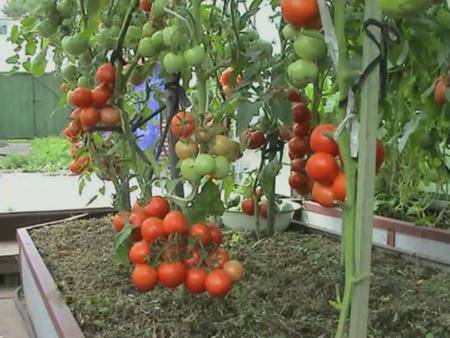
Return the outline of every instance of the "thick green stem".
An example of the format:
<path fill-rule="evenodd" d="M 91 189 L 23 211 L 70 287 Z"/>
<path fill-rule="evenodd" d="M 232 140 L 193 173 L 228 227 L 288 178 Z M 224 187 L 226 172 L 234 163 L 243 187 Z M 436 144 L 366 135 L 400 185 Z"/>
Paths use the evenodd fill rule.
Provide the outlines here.
<path fill-rule="evenodd" d="M 207 97 L 207 77 L 204 71 L 201 67 L 196 67 L 197 84 L 198 106 L 197 116 L 202 115 L 206 113 Z M 200 10 L 201 0 L 192 0 L 192 15 L 195 20 L 195 27 L 194 31 L 195 33 L 194 40 L 196 44 L 201 44 L 202 40 L 202 27 L 201 14 Z"/>

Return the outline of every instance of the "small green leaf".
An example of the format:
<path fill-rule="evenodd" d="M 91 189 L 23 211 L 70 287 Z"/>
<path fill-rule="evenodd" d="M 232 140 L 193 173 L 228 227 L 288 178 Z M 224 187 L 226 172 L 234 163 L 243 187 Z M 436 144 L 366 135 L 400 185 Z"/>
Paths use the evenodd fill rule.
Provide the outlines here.
<path fill-rule="evenodd" d="M 17 64 L 20 58 L 18 54 L 15 55 L 10 57 L 8 57 L 5 61 L 6 63 L 11 64 Z"/>
<path fill-rule="evenodd" d="M 98 190 L 100 194 L 105 195 L 105 192 L 106 188 L 104 184 L 101 188 L 98 189 L 100 190 Z"/>
<path fill-rule="evenodd" d="M 275 159 L 269 163 L 269 164 L 264 167 L 260 175 L 260 180 L 261 186 L 263 190 L 268 196 L 272 196 L 275 193 L 273 181 L 280 171 L 282 167 L 281 163 Z"/>
<path fill-rule="evenodd" d="M 225 209 L 220 197 L 220 192 L 219 187 L 210 180 L 203 185 L 203 186 L 200 192 L 195 199 L 192 204 L 188 209 L 189 215 L 190 220 L 194 222 L 197 221 L 204 220 L 207 215 L 214 215 L 219 216 L 223 215 Z"/>
<path fill-rule="evenodd" d="M 17 25 L 14 25 L 11 29 L 9 40 L 14 43 L 19 43 L 20 41 L 20 33 L 19 29 Z"/>
<path fill-rule="evenodd" d="M 128 253 L 129 246 L 128 239 L 131 234 L 133 229 L 130 224 L 128 220 L 127 219 L 124 227 L 121 232 L 116 235 L 114 241 L 114 247 L 116 255 L 120 263 L 125 265 L 130 263 L 129 262 Z"/>
<path fill-rule="evenodd" d="M 44 74 L 47 63 L 48 62 L 46 58 L 47 53 L 47 49 L 45 48 L 40 52 L 32 62 L 31 67 L 31 72 L 35 77 L 39 77 Z"/>
<path fill-rule="evenodd" d="M 238 105 L 238 109 L 235 118 L 237 123 L 236 124 L 237 133 L 239 134 L 243 131 L 248 128 L 251 121 L 254 116 L 258 114 L 261 106 L 261 102 L 257 101 L 253 102 L 247 101 L 240 101 Z"/>
<path fill-rule="evenodd" d="M 87 203 L 86 205 L 88 206 L 94 202 L 98 197 L 98 195 L 94 195 Z"/>
<path fill-rule="evenodd" d="M 271 116 L 277 118 L 282 121 L 285 125 L 291 126 L 293 122 L 293 116 L 291 106 L 291 104 L 284 95 L 277 95 L 271 99 L 270 102 L 271 110 L 272 108 Z"/>

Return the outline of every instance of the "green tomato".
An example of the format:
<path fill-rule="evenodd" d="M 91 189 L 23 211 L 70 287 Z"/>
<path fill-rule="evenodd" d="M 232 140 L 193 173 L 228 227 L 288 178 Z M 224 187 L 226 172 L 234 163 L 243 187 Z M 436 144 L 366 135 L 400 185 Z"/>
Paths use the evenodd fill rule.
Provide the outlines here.
<path fill-rule="evenodd" d="M 133 15 L 131 22 L 132 25 L 141 26 L 143 26 L 146 22 L 147 24 L 147 16 L 145 13 L 141 12 L 135 12 Z"/>
<path fill-rule="evenodd" d="M 76 66 L 72 64 L 70 64 L 61 69 L 61 73 L 64 80 L 68 82 L 75 82 L 77 79 L 79 75 L 79 74 L 78 70 Z"/>
<path fill-rule="evenodd" d="M 165 15 L 165 11 L 164 8 L 168 3 L 168 1 L 166 0 L 155 0 L 152 4 L 151 12 L 151 16 L 155 17 L 156 18 L 160 18 L 164 16 Z"/>
<path fill-rule="evenodd" d="M 91 87 L 91 82 L 89 78 L 85 76 L 80 76 L 77 82 L 78 87 L 89 88 Z"/>
<path fill-rule="evenodd" d="M 101 8 L 102 1 L 96 0 L 85 0 L 84 4 L 85 6 L 88 17 L 91 18 L 97 14 Z"/>
<path fill-rule="evenodd" d="M 199 154 L 195 160 L 194 165 L 195 170 L 198 174 L 202 176 L 210 174 L 212 175 L 215 172 L 216 168 L 216 162 L 214 158 L 211 155 L 207 154 Z"/>
<path fill-rule="evenodd" d="M 155 46 L 155 48 L 159 50 L 164 46 L 163 33 L 162 31 L 156 31 L 151 37 L 153 45 Z"/>
<path fill-rule="evenodd" d="M 195 160 L 192 158 L 187 158 L 181 162 L 180 172 L 183 178 L 189 181 L 198 181 L 203 176 L 199 174 L 195 168 Z"/>
<path fill-rule="evenodd" d="M 85 52 L 79 56 L 79 62 L 85 65 L 91 65 L 92 63 L 92 56 L 89 52 Z"/>
<path fill-rule="evenodd" d="M 298 31 L 293 25 L 289 24 L 288 24 L 284 26 L 282 30 L 282 33 L 285 39 L 293 41 L 296 37 L 298 33 Z"/>
<path fill-rule="evenodd" d="M 105 50 L 110 50 L 114 48 L 117 42 L 117 35 L 115 29 L 117 28 L 115 27 L 111 28 L 102 28 L 97 34 L 97 41 L 99 45 L 99 47 Z"/>
<path fill-rule="evenodd" d="M 62 18 L 70 18 L 72 15 L 75 7 L 75 3 L 71 0 L 63 0 L 57 4 L 56 8 L 58 12 Z"/>
<path fill-rule="evenodd" d="M 432 4 L 432 0 L 378 0 L 380 8 L 387 16 L 396 17 L 401 17 L 407 15 L 412 15 L 417 13 L 423 10 Z"/>
<path fill-rule="evenodd" d="M 39 23 L 39 24 L 36 28 L 41 36 L 47 38 L 51 37 L 53 35 L 57 32 L 58 28 L 58 25 L 56 24 L 51 20 L 47 19 Z"/>
<path fill-rule="evenodd" d="M 170 26 L 163 29 L 163 37 L 164 45 L 171 48 L 175 48 L 179 47 L 182 42 L 182 34 L 178 27 L 174 26 Z"/>
<path fill-rule="evenodd" d="M 247 27 L 245 28 L 239 32 L 239 40 L 243 42 L 244 44 L 249 43 L 256 41 L 259 37 L 258 33 L 252 28 L 251 27 Z"/>
<path fill-rule="evenodd" d="M 138 50 L 141 55 L 145 57 L 152 57 L 156 55 L 157 55 L 158 51 L 157 49 L 152 42 L 152 40 L 150 37 L 146 37 L 141 40 L 138 47 Z"/>
<path fill-rule="evenodd" d="M 168 73 L 178 73 L 182 71 L 185 67 L 185 63 L 183 55 L 179 54 L 175 54 L 171 52 L 168 52 L 164 57 L 163 61 L 163 65 L 165 69 Z"/>
<path fill-rule="evenodd" d="M 316 78 L 318 74 L 318 68 L 316 64 L 310 61 L 304 60 L 297 60 L 297 61 L 289 65 L 287 69 L 288 76 L 293 85 L 297 86 L 302 87 L 309 83 L 313 82 Z"/>
<path fill-rule="evenodd" d="M 124 46 L 127 48 L 133 48 L 137 47 L 138 44 L 141 36 L 141 31 L 142 31 L 141 27 L 135 26 L 130 26 L 127 31 L 125 35 L 124 42 Z"/>
<path fill-rule="evenodd" d="M 206 53 L 204 49 L 201 45 L 197 45 L 192 48 L 189 49 L 184 52 L 184 58 L 187 64 L 191 66 L 198 66 L 202 64 L 206 58 Z"/>
<path fill-rule="evenodd" d="M 296 54 L 301 58 L 310 61 L 315 61 L 321 59 L 325 55 L 326 51 L 326 46 L 323 35 L 321 33 L 314 31 L 302 31 L 297 38 L 294 43 L 294 49 Z"/>
<path fill-rule="evenodd" d="M 88 48 L 88 41 L 82 39 L 79 34 L 74 34 L 76 35 L 68 36 L 64 37 L 61 43 L 63 51 L 67 54 L 74 56 L 78 56 L 84 53 Z"/>
<path fill-rule="evenodd" d="M 146 22 L 143 27 L 142 30 L 142 37 L 150 37 L 156 32 L 156 28 L 154 27 L 153 26 L 150 22 Z"/>
<path fill-rule="evenodd" d="M 212 176 L 216 178 L 217 179 L 222 179 L 228 176 L 230 169 L 230 164 L 228 160 L 225 156 L 216 156 L 215 159 L 216 168 Z"/>

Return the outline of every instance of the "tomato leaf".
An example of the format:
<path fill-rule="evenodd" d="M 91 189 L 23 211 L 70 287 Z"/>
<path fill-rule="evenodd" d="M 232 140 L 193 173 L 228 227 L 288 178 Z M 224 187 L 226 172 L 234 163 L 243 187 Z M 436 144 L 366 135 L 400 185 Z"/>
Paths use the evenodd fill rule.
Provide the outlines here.
<path fill-rule="evenodd" d="M 11 28 L 10 37 L 9 35 L 9 40 L 14 43 L 19 43 L 20 41 L 20 34 L 19 29 L 17 25 L 15 25 Z"/>
<path fill-rule="evenodd" d="M 126 220 L 124 228 L 115 236 L 114 243 L 114 247 L 116 255 L 120 263 L 125 265 L 129 263 L 128 253 L 129 245 L 127 240 L 131 234 L 133 229 L 130 224 L 128 220 Z"/>
<path fill-rule="evenodd" d="M 190 219 L 193 222 L 205 219 L 206 216 L 209 215 L 221 216 L 225 209 L 220 197 L 220 192 L 219 187 L 210 180 L 203 185 L 203 186 L 200 192 L 194 200 L 189 208 L 187 208 L 189 213 Z"/>
<path fill-rule="evenodd" d="M 264 192 L 269 196 L 273 195 L 275 193 L 273 181 L 280 171 L 282 167 L 282 165 L 278 160 L 274 159 L 269 164 L 264 167 L 260 175 L 260 180 L 261 186 Z"/>
<path fill-rule="evenodd" d="M 258 114 L 261 106 L 261 102 L 257 101 L 253 102 L 247 101 L 239 101 L 238 108 L 236 116 L 235 115 L 237 133 L 239 134 L 246 129 L 247 129 L 253 117 Z"/>
<path fill-rule="evenodd" d="M 5 61 L 6 63 L 11 64 L 16 64 L 19 60 L 20 58 L 18 54 L 15 55 L 10 57 L 8 57 Z"/>
<path fill-rule="evenodd" d="M 35 58 L 32 62 L 31 65 L 31 72 L 35 77 L 39 77 L 44 74 L 47 63 L 48 62 L 46 58 L 47 54 L 47 48 L 44 48 Z"/>
<path fill-rule="evenodd" d="M 290 103 L 285 96 L 286 95 L 276 95 L 270 100 L 271 112 L 272 116 L 273 116 L 279 119 L 285 124 L 289 126 L 291 126 L 293 122 L 293 116 Z"/>
<path fill-rule="evenodd" d="M 415 115 L 409 122 L 405 124 L 403 133 L 402 137 L 398 140 L 398 149 L 399 153 L 401 153 L 405 147 L 408 140 L 411 134 L 416 130 L 419 125 L 420 121 L 424 118 L 424 116 L 423 112 L 419 112 L 415 114 Z"/>
<path fill-rule="evenodd" d="M 88 206 L 94 202 L 98 197 L 98 195 L 94 195 L 87 203 L 86 205 Z"/>

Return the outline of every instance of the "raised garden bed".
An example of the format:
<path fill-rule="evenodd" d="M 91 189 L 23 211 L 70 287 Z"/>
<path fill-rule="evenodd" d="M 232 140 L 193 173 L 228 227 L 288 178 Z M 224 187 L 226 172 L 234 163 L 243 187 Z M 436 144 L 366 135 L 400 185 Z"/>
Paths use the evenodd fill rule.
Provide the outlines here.
<path fill-rule="evenodd" d="M 230 242 L 232 254 L 246 265 L 247 277 L 223 300 L 215 300 L 205 295 L 192 297 L 181 290 L 156 289 L 146 294 L 138 293 L 130 283 L 129 268 L 120 266 L 113 258 L 113 232 L 108 218 L 78 220 L 30 230 L 21 229 L 18 233 L 25 293 L 30 310 L 40 302 L 39 313 L 32 314 L 33 322 L 41 327 L 45 337 L 79 337 L 83 334 L 87 337 L 171 337 L 204 337 L 208 336 L 237 337 L 275 336 L 282 337 L 330 337 L 336 326 L 337 314 L 327 302 L 335 298 L 335 286 L 339 281 L 339 243 L 323 236 L 290 231 L 259 241 L 251 235 L 241 233 Z M 406 262 L 397 256 L 374 249 L 370 303 L 370 335 L 374 337 L 420 337 L 432 332 L 437 337 L 450 336 L 450 276 L 446 273 Z"/>
<path fill-rule="evenodd" d="M 431 262 L 435 262 L 447 266 L 450 270 L 450 231 L 439 229 L 416 226 L 412 223 L 407 222 L 385 217 L 374 216 L 373 243 L 377 245 L 395 249 L 398 251 L 413 255 L 420 258 Z M 341 233 L 342 211 L 336 208 L 325 208 L 314 202 L 305 202 L 302 217 L 302 223 L 311 228 L 339 235 Z"/>

